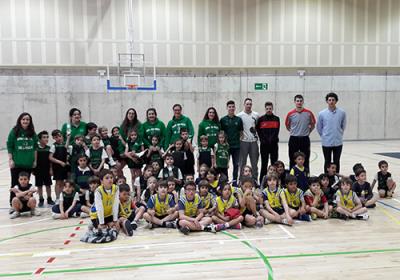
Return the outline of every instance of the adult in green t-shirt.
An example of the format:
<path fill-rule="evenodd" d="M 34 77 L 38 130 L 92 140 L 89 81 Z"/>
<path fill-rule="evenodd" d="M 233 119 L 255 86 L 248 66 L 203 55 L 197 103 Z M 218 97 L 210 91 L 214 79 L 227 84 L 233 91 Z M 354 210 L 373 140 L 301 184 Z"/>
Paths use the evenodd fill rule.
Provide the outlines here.
<path fill-rule="evenodd" d="M 136 110 L 133 108 L 129 108 L 126 112 L 125 117 L 120 127 L 120 134 L 123 140 L 126 141 L 130 131 L 133 130 L 137 131 L 139 139 L 140 138 L 142 137 L 141 125 L 142 126 L 141 122 L 138 119 Z"/>
<path fill-rule="evenodd" d="M 157 118 L 157 113 L 155 108 L 150 108 L 146 110 L 146 115 L 147 121 L 142 124 L 143 140 L 145 148 L 147 148 L 152 145 L 151 144 L 151 140 L 152 136 L 157 136 L 159 139 L 159 146 L 162 147 L 164 146 L 165 130 L 166 130 L 165 125 L 162 121 Z"/>
<path fill-rule="evenodd" d="M 231 100 L 227 102 L 227 108 L 228 114 L 220 119 L 221 129 L 227 134 L 227 139 L 229 146 L 229 153 L 232 158 L 233 168 L 233 175 L 232 173 L 233 180 L 237 180 L 238 175 L 238 171 L 240 152 L 240 140 L 242 136 L 243 132 L 243 123 L 241 118 L 235 115 L 235 101 Z"/>
<path fill-rule="evenodd" d="M 69 118 L 70 118 L 69 122 L 63 124 L 62 129 L 61 127 L 61 132 L 65 142 L 67 139 L 67 135 L 70 135 L 70 143 L 73 143 L 75 139 L 75 136 L 80 135 L 85 136 L 87 133 L 87 125 L 85 122 L 81 121 L 81 112 L 80 110 L 76 108 L 72 108 L 69 112 Z"/>
<path fill-rule="evenodd" d="M 200 138 L 203 134 L 204 135 L 208 136 L 208 147 L 213 148 L 214 148 L 214 146 L 217 142 L 217 136 L 220 130 L 220 126 L 219 119 L 216 109 L 213 107 L 209 107 L 206 112 L 203 119 L 200 123 L 198 129 L 198 138 L 197 142 L 200 147 Z"/>
<path fill-rule="evenodd" d="M 23 171 L 28 173 L 30 175 L 32 171 L 36 166 L 37 156 L 38 138 L 35 131 L 32 118 L 29 113 L 23 112 L 18 118 L 15 126 L 11 130 L 8 136 L 7 143 L 7 147 L 9 162 L 9 166 L 11 174 L 11 188 L 18 184 L 18 174 Z M 16 195 L 12 192 L 10 192 L 10 206 L 12 198 Z"/>
<path fill-rule="evenodd" d="M 166 130 L 166 135 L 164 143 L 164 147 L 167 148 L 171 144 L 175 143 L 176 140 L 180 138 L 180 132 L 181 128 L 186 128 L 188 131 L 189 137 L 189 141 L 193 141 L 192 140 L 194 136 L 194 130 L 192 122 L 189 118 L 183 115 L 182 114 L 182 106 L 179 104 L 175 104 L 173 107 L 174 114 L 173 118 L 169 121 Z"/>

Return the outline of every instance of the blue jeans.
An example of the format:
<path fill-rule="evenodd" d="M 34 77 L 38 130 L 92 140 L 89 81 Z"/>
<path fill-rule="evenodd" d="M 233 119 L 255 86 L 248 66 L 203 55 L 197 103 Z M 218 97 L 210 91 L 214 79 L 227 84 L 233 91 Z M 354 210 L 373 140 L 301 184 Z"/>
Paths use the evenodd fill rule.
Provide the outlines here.
<path fill-rule="evenodd" d="M 233 171 L 232 176 L 232 180 L 237 180 L 238 176 L 239 163 L 240 153 L 240 148 L 229 148 L 229 153 L 232 158 Z"/>

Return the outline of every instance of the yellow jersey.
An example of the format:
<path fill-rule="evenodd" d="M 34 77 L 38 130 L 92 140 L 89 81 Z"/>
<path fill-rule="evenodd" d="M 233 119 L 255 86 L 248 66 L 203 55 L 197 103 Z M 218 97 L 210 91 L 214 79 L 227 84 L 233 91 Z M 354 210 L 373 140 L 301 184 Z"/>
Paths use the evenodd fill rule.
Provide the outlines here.
<path fill-rule="evenodd" d="M 228 200 L 224 200 L 223 198 L 219 196 L 216 200 L 218 212 L 222 214 L 224 214 L 227 209 L 228 211 L 228 209 L 236 206 L 237 205 L 237 201 L 235 197 L 232 194 Z"/>
<path fill-rule="evenodd" d="M 283 191 L 283 193 L 286 199 L 288 206 L 292 208 L 299 208 L 303 199 L 303 192 L 298 187 L 295 193 L 291 193 L 287 188 Z"/>
<path fill-rule="evenodd" d="M 354 208 L 355 206 L 355 194 L 351 189 L 348 194 L 343 194 L 339 189 L 336 193 L 336 197 L 339 197 L 339 205 L 350 210 Z"/>
<path fill-rule="evenodd" d="M 114 183 L 111 188 L 111 192 L 110 193 L 106 192 L 102 184 L 97 188 L 96 192 L 100 192 L 102 198 L 102 202 L 104 213 L 104 219 L 113 215 L 113 207 L 115 199 L 116 191 L 117 193 L 118 188 Z M 90 211 L 90 218 L 93 219 L 97 219 L 97 211 L 95 205 L 96 204 L 93 204 Z"/>
<path fill-rule="evenodd" d="M 276 190 L 271 192 L 267 186 L 262 192 L 264 201 L 268 201 L 269 204 L 271 208 L 282 208 L 282 206 L 280 196 L 282 190 L 280 188 L 276 188 Z"/>
<path fill-rule="evenodd" d="M 180 204 L 183 205 L 183 209 L 179 208 L 179 210 L 184 210 L 184 214 L 189 217 L 191 217 L 193 218 L 197 216 L 198 210 L 203 208 L 203 205 L 201 197 L 196 193 L 194 198 L 193 201 L 189 201 L 186 197 L 187 196 L 182 196 L 180 199 Z"/>

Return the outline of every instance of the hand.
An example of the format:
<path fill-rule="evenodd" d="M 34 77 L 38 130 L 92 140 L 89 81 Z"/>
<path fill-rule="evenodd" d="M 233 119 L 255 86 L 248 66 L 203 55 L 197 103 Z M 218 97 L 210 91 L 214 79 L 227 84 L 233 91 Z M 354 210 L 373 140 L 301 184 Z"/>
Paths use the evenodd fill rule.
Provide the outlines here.
<path fill-rule="evenodd" d="M 201 227 L 201 226 L 198 220 L 197 221 L 195 218 L 194 223 L 196 226 L 197 227 Z"/>
<path fill-rule="evenodd" d="M 326 219 L 328 218 L 328 214 L 324 212 L 323 214 L 323 218 Z"/>
<path fill-rule="evenodd" d="M 14 168 L 15 167 L 15 163 L 14 163 L 13 159 L 9 159 L 9 165 L 10 169 Z"/>
<path fill-rule="evenodd" d="M 66 165 L 66 163 L 62 162 L 59 164 L 63 167 L 67 166 Z"/>
<path fill-rule="evenodd" d="M 36 168 L 37 164 L 36 160 L 35 162 L 34 160 L 32 167 L 32 168 Z"/>
<path fill-rule="evenodd" d="M 251 196 L 252 194 L 252 190 L 250 189 L 246 189 L 246 191 L 244 193 L 245 196 Z"/>

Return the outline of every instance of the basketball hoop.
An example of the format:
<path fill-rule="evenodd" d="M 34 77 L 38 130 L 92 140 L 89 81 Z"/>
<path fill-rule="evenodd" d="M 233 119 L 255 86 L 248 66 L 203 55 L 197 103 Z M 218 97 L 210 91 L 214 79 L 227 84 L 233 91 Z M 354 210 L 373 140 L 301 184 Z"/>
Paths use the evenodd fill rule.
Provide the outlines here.
<path fill-rule="evenodd" d="M 139 86 L 136 84 L 126 84 L 127 88 L 130 89 L 135 89 Z"/>

